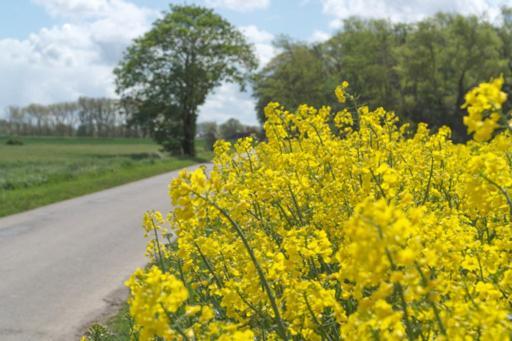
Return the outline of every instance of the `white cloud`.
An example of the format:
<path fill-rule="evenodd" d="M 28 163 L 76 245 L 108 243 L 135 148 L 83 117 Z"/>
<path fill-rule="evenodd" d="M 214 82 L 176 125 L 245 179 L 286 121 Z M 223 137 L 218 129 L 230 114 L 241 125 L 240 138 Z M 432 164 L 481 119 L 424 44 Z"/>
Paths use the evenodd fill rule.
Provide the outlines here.
<path fill-rule="evenodd" d="M 316 43 L 320 43 L 325 41 L 329 39 L 331 36 L 331 34 L 320 30 L 315 30 L 312 35 L 309 41 Z"/>
<path fill-rule="evenodd" d="M 339 19 L 355 16 L 374 18 L 387 18 L 393 21 L 413 22 L 434 14 L 440 11 L 447 12 L 455 12 L 463 14 L 475 14 L 479 15 L 486 14 L 491 20 L 495 18 L 499 15 L 500 4 L 496 1 L 492 0 L 431 0 L 427 1 L 423 0 L 390 0 L 386 1 L 378 0 L 322 0 L 324 13 L 336 17 L 329 25 L 333 28 L 339 28 L 341 24 Z M 505 4 L 505 0 L 501 4 Z"/>
<path fill-rule="evenodd" d="M 270 0 L 205 0 L 207 5 L 214 7 L 219 7 L 241 12 L 245 12 L 258 9 L 263 9 L 267 8 L 270 4 Z"/>
<path fill-rule="evenodd" d="M 33 2 L 42 6 L 53 16 L 71 16 L 69 15 L 78 16 L 88 16 L 93 15 L 95 16 L 103 12 L 103 13 L 108 12 L 111 5 L 110 0 L 33 0 Z"/>
<path fill-rule="evenodd" d="M 257 26 L 253 25 L 248 25 L 250 26 L 244 26 L 240 27 L 240 29 L 248 39 L 255 43 L 267 43 L 272 41 L 274 37 L 271 33 L 264 30 L 259 29 Z"/>
<path fill-rule="evenodd" d="M 156 13 L 123 0 L 33 0 L 39 5 L 43 6 L 50 14 L 64 18 L 68 23 L 43 29 L 29 35 L 28 39 L 0 39 L 0 49 L 7 52 L 0 54 L 0 107 L 11 105 L 25 105 L 31 102 L 47 103 L 74 100 L 79 96 L 114 96 L 114 90 L 112 70 L 120 58 L 124 49 L 133 39 L 147 30 Z"/>
<path fill-rule="evenodd" d="M 258 125 L 258 123 L 255 111 L 255 103 L 248 93 L 244 93 L 240 92 L 238 86 L 233 84 L 224 83 L 216 89 L 213 93 L 209 95 L 205 104 L 200 109 L 198 120 L 202 122 L 207 121 L 215 121 L 221 124 L 231 118 L 236 118 L 241 122 L 248 125 Z"/>
<path fill-rule="evenodd" d="M 265 65 L 276 53 L 276 50 L 272 44 L 274 37 L 272 34 L 253 25 L 239 27 L 241 32 L 245 35 L 248 41 L 253 44 L 255 48 L 255 52 L 257 56 L 261 66 Z"/>

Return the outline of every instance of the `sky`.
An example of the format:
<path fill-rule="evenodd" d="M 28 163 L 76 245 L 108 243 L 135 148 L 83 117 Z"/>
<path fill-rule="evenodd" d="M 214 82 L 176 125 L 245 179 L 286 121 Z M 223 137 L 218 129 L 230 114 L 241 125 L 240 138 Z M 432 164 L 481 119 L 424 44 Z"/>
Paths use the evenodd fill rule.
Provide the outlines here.
<path fill-rule="evenodd" d="M 512 6 L 512 0 L 171 0 L 0 0 L 0 117 L 7 106 L 37 103 L 47 104 L 56 102 L 76 100 L 80 96 L 103 97 L 115 97 L 112 71 L 120 59 L 123 52 L 133 39 L 141 35 L 149 29 L 153 21 L 169 8 L 169 4 L 196 4 L 212 8 L 243 32 L 254 46 L 261 66 L 269 61 L 277 52 L 271 42 L 282 33 L 294 39 L 312 42 L 324 41 L 340 29 L 343 19 L 354 15 L 370 18 L 386 18 L 393 21 L 413 22 L 440 11 L 484 15 L 491 19 L 498 16 L 500 7 L 504 5 Z M 214 121 L 221 123 L 230 118 L 236 118 L 246 124 L 257 124 L 253 98 L 249 92 L 241 93 L 236 85 L 222 84 L 209 95 L 204 105 L 200 108 L 199 121 Z"/>

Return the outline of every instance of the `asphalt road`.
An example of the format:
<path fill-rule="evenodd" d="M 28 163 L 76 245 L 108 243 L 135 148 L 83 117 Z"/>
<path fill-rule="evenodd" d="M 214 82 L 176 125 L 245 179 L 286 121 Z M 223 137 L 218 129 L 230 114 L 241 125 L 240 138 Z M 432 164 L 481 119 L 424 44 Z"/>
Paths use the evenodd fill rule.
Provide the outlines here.
<path fill-rule="evenodd" d="M 112 305 L 125 298 L 127 292 L 123 284 L 136 267 L 145 265 L 145 242 L 141 225 L 143 213 L 150 209 L 159 209 L 166 213 L 170 207 L 170 201 L 167 195 L 168 182 L 179 173 L 177 171 L 154 177 L 0 219 L 0 341 L 65 340 L 78 340 L 85 327 L 113 309 Z"/>

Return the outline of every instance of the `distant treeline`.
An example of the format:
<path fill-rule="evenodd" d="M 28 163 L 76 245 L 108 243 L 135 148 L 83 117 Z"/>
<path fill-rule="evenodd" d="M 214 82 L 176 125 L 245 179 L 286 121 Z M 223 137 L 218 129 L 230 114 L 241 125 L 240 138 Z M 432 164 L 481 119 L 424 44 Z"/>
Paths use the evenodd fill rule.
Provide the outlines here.
<path fill-rule="evenodd" d="M 144 137 L 148 134 L 142 129 L 133 124 L 127 125 L 126 108 L 122 106 L 118 100 L 106 98 L 93 98 L 81 97 L 77 101 L 57 103 L 48 105 L 33 104 L 23 107 L 11 106 L 6 109 L 6 119 L 0 121 L 0 134 L 9 135 L 54 136 L 79 136 L 102 137 Z"/>
<path fill-rule="evenodd" d="M 292 111 L 300 104 L 306 103 L 317 107 L 326 104 L 336 106 L 333 90 L 343 79 L 349 81 L 351 92 L 359 95 L 358 104 L 367 104 L 371 107 L 383 106 L 387 109 L 396 111 L 403 120 L 411 122 L 427 122 L 434 128 L 444 125 L 450 126 L 456 138 L 462 140 L 466 138 L 466 128 L 462 125 L 464 95 L 469 89 L 478 83 L 503 74 L 507 83 L 506 91 L 510 91 L 510 77 L 512 73 L 512 9 L 504 8 L 500 19 L 492 23 L 479 17 L 450 14 L 439 14 L 415 23 L 394 23 L 384 20 L 367 20 L 352 18 L 345 20 L 341 30 L 326 42 L 315 44 L 292 41 L 285 37 L 275 42 L 280 51 L 256 76 L 253 85 L 259 119 L 263 121 L 263 108 L 269 101 L 277 101 Z"/>
<path fill-rule="evenodd" d="M 235 140 L 239 138 L 251 136 L 258 139 L 262 139 L 264 135 L 261 127 L 242 124 L 238 119 L 231 118 L 219 125 L 213 121 L 208 121 L 197 123 L 197 134 L 195 136 L 205 141 L 207 148 L 213 150 L 213 146 L 216 140 L 221 139 L 228 140 Z"/>

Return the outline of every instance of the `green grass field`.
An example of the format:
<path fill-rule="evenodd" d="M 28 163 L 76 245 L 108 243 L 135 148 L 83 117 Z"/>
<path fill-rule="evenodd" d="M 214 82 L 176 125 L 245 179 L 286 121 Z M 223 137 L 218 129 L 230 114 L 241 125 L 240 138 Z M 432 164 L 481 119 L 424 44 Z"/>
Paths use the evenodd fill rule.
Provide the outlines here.
<path fill-rule="evenodd" d="M 159 146 L 148 139 L 100 138 L 79 138 L 27 137 L 21 138 L 23 145 L 6 145 L 7 138 L 0 136 L 0 217 L 70 198 L 104 189 L 190 165 L 197 162 L 208 160 L 212 153 L 206 152 L 202 144 L 198 143 L 198 157 L 194 159 L 167 156 L 159 151 Z"/>

